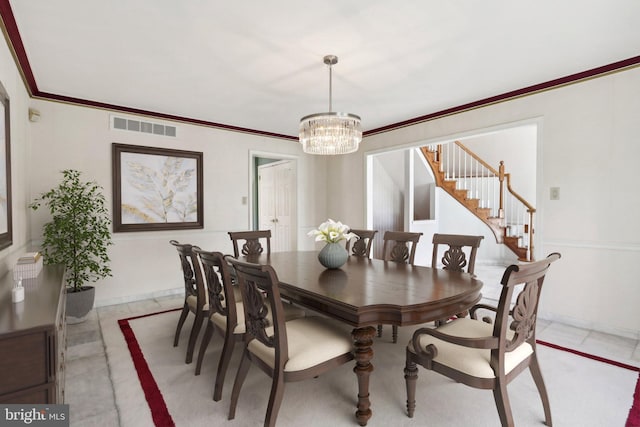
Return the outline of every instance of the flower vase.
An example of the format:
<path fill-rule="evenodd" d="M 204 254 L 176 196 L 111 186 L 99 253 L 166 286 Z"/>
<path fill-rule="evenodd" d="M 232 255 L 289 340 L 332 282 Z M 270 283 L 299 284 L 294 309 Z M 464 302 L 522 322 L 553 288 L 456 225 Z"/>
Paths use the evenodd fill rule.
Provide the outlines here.
<path fill-rule="evenodd" d="M 318 259 L 321 264 L 328 269 L 337 269 L 346 263 L 348 257 L 348 253 L 344 245 L 340 243 L 327 243 L 323 249 L 318 253 Z"/>

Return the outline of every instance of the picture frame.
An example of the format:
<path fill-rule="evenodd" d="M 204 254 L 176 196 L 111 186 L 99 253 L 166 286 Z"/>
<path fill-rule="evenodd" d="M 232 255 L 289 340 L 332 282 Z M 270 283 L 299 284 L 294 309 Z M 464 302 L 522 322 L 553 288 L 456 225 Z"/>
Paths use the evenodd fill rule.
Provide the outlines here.
<path fill-rule="evenodd" d="M 0 85 L 0 138 L 3 138 L 0 142 L 0 250 L 12 245 L 12 199 L 11 176 L 11 155 L 10 110 L 10 102 L 8 94 L 1 82 Z"/>
<path fill-rule="evenodd" d="M 192 229 L 203 229 L 203 153 L 199 152 L 112 143 L 113 217 L 113 232 L 120 232 Z"/>

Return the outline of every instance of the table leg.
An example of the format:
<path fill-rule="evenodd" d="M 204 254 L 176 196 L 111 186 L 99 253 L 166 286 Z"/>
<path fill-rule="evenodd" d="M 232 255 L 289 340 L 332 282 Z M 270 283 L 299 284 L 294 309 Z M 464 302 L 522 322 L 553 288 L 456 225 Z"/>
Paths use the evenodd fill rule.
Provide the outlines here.
<path fill-rule="evenodd" d="M 372 364 L 370 363 L 373 357 L 373 348 L 372 350 L 373 338 L 376 333 L 376 329 L 371 326 L 361 328 L 357 328 L 353 330 L 352 335 L 354 341 L 356 365 L 354 368 L 358 381 L 358 402 L 356 416 L 359 425 L 363 426 L 367 425 L 367 421 L 371 418 L 372 412 L 370 408 L 369 391 L 369 377 L 374 368 Z"/>

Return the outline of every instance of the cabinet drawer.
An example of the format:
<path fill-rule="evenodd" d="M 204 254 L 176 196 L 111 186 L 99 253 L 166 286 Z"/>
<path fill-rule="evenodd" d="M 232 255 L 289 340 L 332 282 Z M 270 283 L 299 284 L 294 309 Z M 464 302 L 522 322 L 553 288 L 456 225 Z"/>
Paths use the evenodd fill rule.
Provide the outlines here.
<path fill-rule="evenodd" d="M 46 331 L 7 338 L 0 341 L 0 376 L 0 394 L 4 394 L 42 384 L 47 382 L 48 378 L 47 365 L 48 365 L 47 348 L 48 341 Z"/>

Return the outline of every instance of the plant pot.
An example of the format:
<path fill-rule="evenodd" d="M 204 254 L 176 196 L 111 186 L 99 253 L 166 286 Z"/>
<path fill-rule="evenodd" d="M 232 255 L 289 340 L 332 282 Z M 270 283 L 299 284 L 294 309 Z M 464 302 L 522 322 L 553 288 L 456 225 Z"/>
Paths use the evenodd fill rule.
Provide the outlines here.
<path fill-rule="evenodd" d="M 66 311 L 67 323 L 73 324 L 82 322 L 86 320 L 87 315 L 93 307 L 95 298 L 95 288 L 92 286 L 82 286 L 79 291 L 75 292 L 74 293 L 73 288 L 66 288 Z"/>
<path fill-rule="evenodd" d="M 319 262 L 325 267 L 329 269 L 335 269 L 339 268 L 346 263 L 349 255 L 346 249 L 343 244 L 339 243 L 327 243 L 323 249 L 319 252 L 318 257 Z"/>

